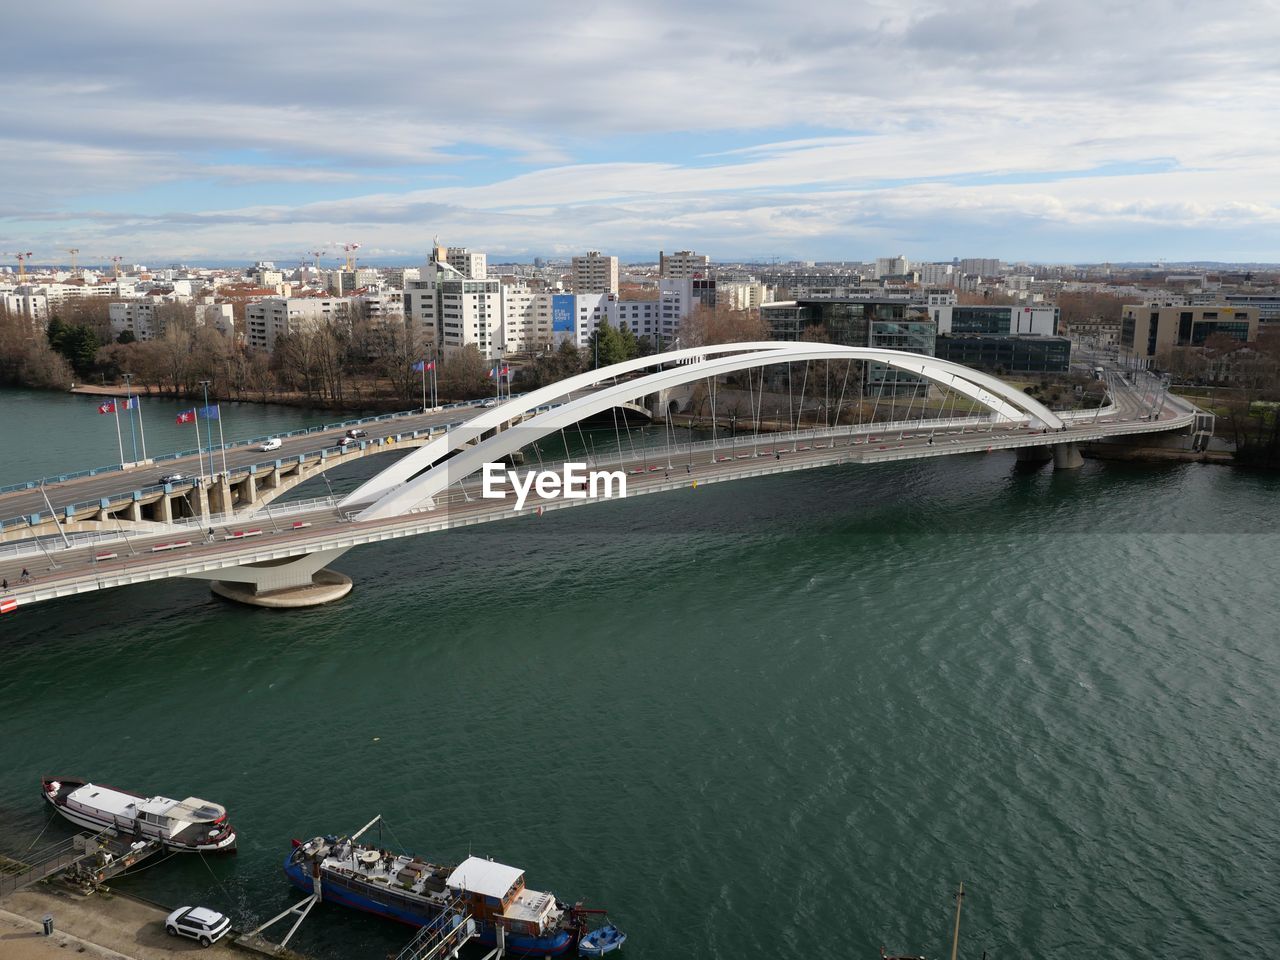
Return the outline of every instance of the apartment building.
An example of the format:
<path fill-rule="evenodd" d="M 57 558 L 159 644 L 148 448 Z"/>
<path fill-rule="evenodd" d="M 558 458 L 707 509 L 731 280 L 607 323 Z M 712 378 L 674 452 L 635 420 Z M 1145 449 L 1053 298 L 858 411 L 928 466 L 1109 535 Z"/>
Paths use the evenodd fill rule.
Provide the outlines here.
<path fill-rule="evenodd" d="M 138 341 L 149 341 L 164 335 L 167 321 L 174 315 L 170 308 L 182 309 L 176 301 L 148 297 L 136 300 L 108 303 L 108 314 L 112 337 L 118 337 L 127 331 Z M 211 326 L 224 336 L 232 336 L 234 332 L 233 308 L 231 303 L 217 303 L 211 299 L 190 307 L 192 319 L 199 326 Z"/>
<path fill-rule="evenodd" d="M 572 260 L 572 284 L 575 293 L 583 294 L 600 293 L 617 295 L 618 291 L 618 257 L 604 255 L 596 251 L 591 251 L 584 256 L 575 256 Z"/>
<path fill-rule="evenodd" d="M 349 326 L 352 302 L 347 298 L 313 297 L 274 297 L 247 304 L 245 308 L 246 326 L 246 342 L 251 347 L 274 351 L 277 339 L 282 335 L 313 331 L 325 325 Z"/>
<path fill-rule="evenodd" d="M 659 274 L 661 278 L 678 279 L 689 279 L 705 277 L 710 275 L 710 259 L 708 255 L 695 253 L 685 249 L 667 256 L 662 250 L 659 254 Z"/>

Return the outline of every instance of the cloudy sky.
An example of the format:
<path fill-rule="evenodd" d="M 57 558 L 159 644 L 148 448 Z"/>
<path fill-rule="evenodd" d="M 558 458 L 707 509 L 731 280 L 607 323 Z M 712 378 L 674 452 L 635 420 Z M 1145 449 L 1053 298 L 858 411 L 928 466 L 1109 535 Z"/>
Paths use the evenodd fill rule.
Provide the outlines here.
<path fill-rule="evenodd" d="M 347 4 L 228 0 L 206 5 L 61 0 L 6 10 L 0 110 L 0 251 L 33 250 L 36 262 L 67 262 L 64 248 L 79 247 L 81 263 L 116 254 L 135 262 L 272 259 L 294 264 L 308 251 L 356 241 L 368 262 L 421 257 L 434 236 L 505 259 L 604 250 L 633 260 L 688 247 L 721 259 L 864 259 L 902 253 L 915 260 L 981 256 L 1048 261 L 1180 259 L 1280 261 L 1280 7 L 1276 0 L 1149 2 L 1061 0 L 1006 4 L 970 0 L 924 3 L 597 0 L 460 3 L 384 0 Z"/>

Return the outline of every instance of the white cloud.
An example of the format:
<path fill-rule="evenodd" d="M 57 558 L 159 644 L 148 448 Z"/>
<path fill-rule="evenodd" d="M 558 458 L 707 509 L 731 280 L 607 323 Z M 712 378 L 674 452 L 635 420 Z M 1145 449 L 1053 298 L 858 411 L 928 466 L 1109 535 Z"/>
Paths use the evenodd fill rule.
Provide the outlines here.
<path fill-rule="evenodd" d="M 422 249 L 435 231 L 495 250 L 562 252 L 586 246 L 632 249 L 687 243 L 730 256 L 785 244 L 794 254 L 867 256 L 894 240 L 943 244 L 971 235 L 1003 237 L 1009 255 L 1033 256 L 1053 227 L 1070 234 L 1084 257 L 1090 237 L 1105 245 L 1108 230 L 1186 231 L 1237 227 L 1261 257 L 1274 246 L 1280 160 L 1280 77 L 1271 54 L 1280 39 L 1280 20 L 1267 0 L 1247 0 L 1225 12 L 1204 2 L 917 2 L 888 5 L 818 0 L 804 10 L 762 2 L 692 5 L 671 0 L 484 4 L 446 7 L 382 0 L 338 20 L 298 1 L 263 5 L 230 0 L 197 20 L 175 18 L 172 6 L 127 0 L 110 6 L 75 0 L 61 5 L 56 27 L 35 7 L 9 11 L 10 34 L 39 41 L 10 45 L 0 71 L 13 95 L 0 102 L 0 161 L 21 195 L 0 204 L 0 241 L 57 247 L 76 222 L 88 239 L 145 256 L 245 256 L 313 244 L 315 235 L 363 235 L 367 249 Z"/>

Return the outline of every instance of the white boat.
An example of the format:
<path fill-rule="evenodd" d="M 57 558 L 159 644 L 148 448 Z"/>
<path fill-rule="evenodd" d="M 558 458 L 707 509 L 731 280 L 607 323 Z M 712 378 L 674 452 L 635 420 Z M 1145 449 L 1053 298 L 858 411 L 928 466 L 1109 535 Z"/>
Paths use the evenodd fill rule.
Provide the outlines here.
<path fill-rule="evenodd" d="M 169 849 L 182 852 L 236 852 L 236 834 L 228 822 L 225 807 L 192 796 L 180 801 L 160 796 L 144 797 L 138 794 L 74 778 L 44 777 L 42 781 L 42 795 L 56 810 L 73 823 L 97 831 L 110 829 L 121 835 L 147 839 L 158 839 Z"/>

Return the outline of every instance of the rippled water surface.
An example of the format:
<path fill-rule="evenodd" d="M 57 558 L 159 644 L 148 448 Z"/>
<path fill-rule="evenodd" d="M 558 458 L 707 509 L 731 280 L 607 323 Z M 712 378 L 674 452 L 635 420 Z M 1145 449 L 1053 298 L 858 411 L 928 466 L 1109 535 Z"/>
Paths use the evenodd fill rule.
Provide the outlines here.
<path fill-rule="evenodd" d="M 202 900 L 244 921 L 276 912 L 296 899 L 279 869 L 292 837 L 353 830 L 380 811 L 390 824 L 383 843 L 445 860 L 480 852 L 525 868 L 530 885 L 608 907 L 635 957 L 874 956 L 878 947 L 943 955 L 955 882 L 966 881 L 962 957 L 1270 956 L 1280 944 L 1276 786 L 1280 779 L 1276 581 L 1276 480 L 1202 465 L 1137 467 L 1089 462 L 1079 473 L 1018 472 L 1011 457 L 991 455 L 868 468 L 839 468 L 715 486 L 356 549 L 334 565 L 355 578 L 354 594 L 337 606 L 280 614 L 216 602 L 201 583 L 173 581 L 46 604 L 0 620 L 0 848 L 21 851 L 47 823 L 37 777 L 60 770 L 146 791 L 200 795 L 226 803 L 243 838 L 239 857 L 171 859 L 119 885 L 166 902 Z M 306 921 L 298 945 L 314 957 L 380 956 L 406 942 L 405 929 L 329 906 Z"/>

